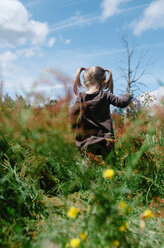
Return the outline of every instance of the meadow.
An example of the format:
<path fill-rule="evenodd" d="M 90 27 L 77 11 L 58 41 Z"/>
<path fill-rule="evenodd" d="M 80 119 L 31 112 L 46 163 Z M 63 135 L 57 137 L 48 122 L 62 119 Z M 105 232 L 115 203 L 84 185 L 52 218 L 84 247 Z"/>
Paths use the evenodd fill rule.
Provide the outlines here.
<path fill-rule="evenodd" d="M 9 247 L 38 248 L 78 247 L 95 248 L 160 248 L 164 247 L 164 135 L 164 106 L 160 105 L 153 107 L 151 113 L 144 107 L 126 117 L 117 114 L 113 114 L 114 129 L 116 138 L 115 147 L 115 153 L 110 153 L 106 162 L 99 157 L 82 154 L 77 150 L 74 144 L 74 136 L 69 123 L 69 107 L 71 99 L 69 92 L 64 99 L 59 99 L 52 104 L 46 104 L 39 107 L 28 104 L 26 99 L 18 97 L 14 100 L 1 92 L 0 107 L 0 224 L 0 247 L 5 248 Z M 116 156 L 113 162 L 112 156 Z"/>

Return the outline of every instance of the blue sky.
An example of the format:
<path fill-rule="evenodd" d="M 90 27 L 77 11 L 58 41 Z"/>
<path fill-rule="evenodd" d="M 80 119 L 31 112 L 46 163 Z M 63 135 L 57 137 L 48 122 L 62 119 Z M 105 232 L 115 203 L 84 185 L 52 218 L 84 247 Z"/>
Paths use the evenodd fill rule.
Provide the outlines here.
<path fill-rule="evenodd" d="M 78 67 L 89 67 L 93 65 L 98 65 L 112 70 L 113 74 L 115 90 L 114 91 L 116 95 L 120 95 L 126 89 L 126 82 L 122 77 L 120 68 L 126 60 L 126 53 L 121 38 L 125 34 L 130 44 L 135 43 L 137 48 L 133 57 L 132 65 L 135 65 L 140 55 L 148 50 L 148 53 L 143 58 L 143 64 L 152 61 L 141 81 L 146 84 L 146 88 L 140 90 L 152 92 L 156 90 L 160 87 L 158 80 L 164 81 L 164 0 L 92 0 L 0 0 L 0 79 L 5 81 L 5 90 L 12 96 L 17 92 L 29 91 L 34 81 L 46 78 L 48 68 L 58 68 L 73 78 Z M 62 85 L 51 78 L 51 84 L 42 83 L 39 87 L 41 91 L 46 92 L 47 96 L 54 98 L 63 94 Z"/>

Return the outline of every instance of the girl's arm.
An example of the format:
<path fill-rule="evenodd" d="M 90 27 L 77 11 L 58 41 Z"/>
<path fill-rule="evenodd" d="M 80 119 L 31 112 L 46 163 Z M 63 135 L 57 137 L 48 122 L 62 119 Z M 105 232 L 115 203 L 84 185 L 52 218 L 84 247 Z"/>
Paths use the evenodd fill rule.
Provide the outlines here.
<path fill-rule="evenodd" d="M 76 128 L 76 125 L 80 111 L 80 101 L 78 97 L 77 97 L 76 101 L 74 105 L 71 109 L 70 114 L 70 120 L 71 128 L 74 129 Z"/>
<path fill-rule="evenodd" d="M 107 97 L 109 104 L 111 104 L 118 107 L 123 108 L 127 107 L 130 102 L 131 102 L 132 98 L 130 94 L 128 93 L 126 93 L 121 97 L 120 98 L 110 93 L 107 93 Z"/>

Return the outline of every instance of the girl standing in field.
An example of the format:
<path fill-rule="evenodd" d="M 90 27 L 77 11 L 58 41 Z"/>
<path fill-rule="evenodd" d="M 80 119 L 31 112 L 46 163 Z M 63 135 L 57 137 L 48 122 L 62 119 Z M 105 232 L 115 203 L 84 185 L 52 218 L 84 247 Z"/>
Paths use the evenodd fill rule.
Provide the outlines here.
<path fill-rule="evenodd" d="M 74 83 L 74 93 L 78 96 L 75 103 L 71 110 L 70 117 L 71 124 L 72 128 L 76 130 L 76 136 L 75 143 L 78 148 L 82 151 L 90 152 L 95 155 L 102 155 L 104 160 L 110 152 L 114 149 L 114 135 L 113 128 L 110 111 L 110 104 L 118 107 L 123 108 L 127 107 L 131 100 L 130 94 L 126 93 L 120 98 L 113 95 L 113 83 L 112 74 L 109 69 L 104 70 L 103 68 L 97 66 L 93 66 L 89 68 L 82 68 L 78 69 Z M 84 84 L 87 90 L 86 92 L 82 92 L 78 93 L 78 87 L 82 86 L 80 79 L 80 75 L 83 70 L 84 72 Z M 106 71 L 109 74 L 106 80 Z M 110 94 L 109 89 L 111 92 Z"/>

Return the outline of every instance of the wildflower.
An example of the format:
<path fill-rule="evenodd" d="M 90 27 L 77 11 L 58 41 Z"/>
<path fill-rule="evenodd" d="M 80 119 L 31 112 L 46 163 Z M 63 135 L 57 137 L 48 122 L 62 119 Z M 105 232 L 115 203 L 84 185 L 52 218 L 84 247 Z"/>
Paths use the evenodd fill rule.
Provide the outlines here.
<path fill-rule="evenodd" d="M 117 150 L 116 153 L 117 157 L 119 154 L 119 152 Z"/>
<path fill-rule="evenodd" d="M 124 224 L 127 229 L 129 225 L 126 221 L 125 224 Z"/>
<path fill-rule="evenodd" d="M 71 207 L 67 213 L 67 216 L 70 218 L 76 218 L 77 214 L 81 211 L 80 210 L 72 206 Z"/>
<path fill-rule="evenodd" d="M 91 206 L 89 204 L 87 207 L 87 212 L 91 212 L 90 211 Z"/>
<path fill-rule="evenodd" d="M 114 175 L 114 170 L 112 169 L 108 169 L 104 171 L 103 174 L 104 179 L 105 178 L 112 179 Z"/>
<path fill-rule="evenodd" d="M 84 242 L 87 238 L 87 234 L 85 233 L 81 233 L 80 236 L 80 237 Z"/>
<path fill-rule="evenodd" d="M 120 244 L 121 243 L 117 240 L 116 240 L 113 242 L 114 246 L 118 247 Z"/>
<path fill-rule="evenodd" d="M 125 232 L 128 226 L 128 225 L 127 221 L 126 224 L 125 222 L 123 226 L 122 224 L 119 228 L 119 229 L 121 232 Z"/>
<path fill-rule="evenodd" d="M 125 232 L 126 231 L 126 227 L 123 225 L 119 227 L 119 229 L 121 232 Z"/>
<path fill-rule="evenodd" d="M 153 216 L 153 214 L 151 210 L 147 209 L 146 209 L 142 216 L 144 218 L 152 218 Z"/>
<path fill-rule="evenodd" d="M 128 205 L 123 201 L 121 201 L 120 204 L 120 208 L 123 209 Z"/>
<path fill-rule="evenodd" d="M 70 246 L 73 248 L 78 248 L 80 245 L 80 239 L 78 238 L 73 238 L 75 239 L 71 239 L 70 242 Z"/>
<path fill-rule="evenodd" d="M 140 227 L 142 231 L 145 227 L 145 221 L 141 219 L 140 223 Z"/>

